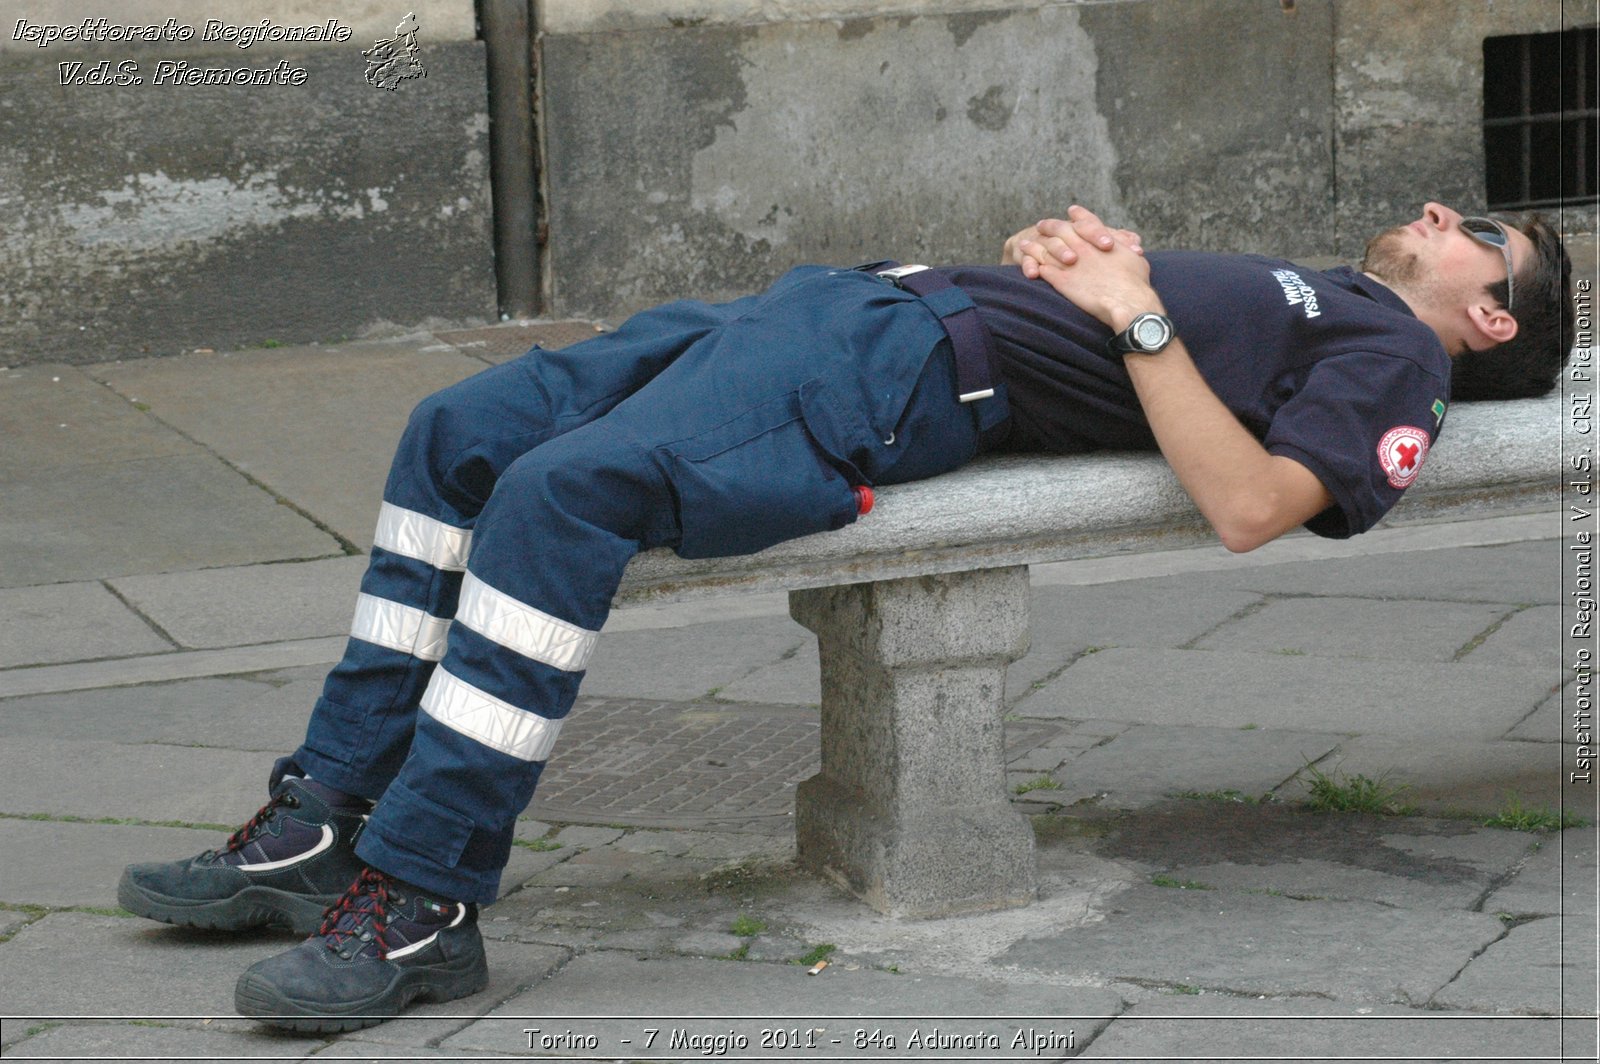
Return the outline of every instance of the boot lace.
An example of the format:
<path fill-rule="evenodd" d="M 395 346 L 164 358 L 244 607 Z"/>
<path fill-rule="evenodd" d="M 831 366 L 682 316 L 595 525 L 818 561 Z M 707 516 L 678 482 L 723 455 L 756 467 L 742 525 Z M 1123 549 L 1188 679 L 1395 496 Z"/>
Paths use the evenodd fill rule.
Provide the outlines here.
<path fill-rule="evenodd" d="M 397 892 L 392 892 L 390 876 L 366 867 L 338 901 L 325 911 L 318 935 L 324 938 L 326 947 L 347 959 L 366 942 L 375 941 L 379 959 L 385 959 L 390 949 L 386 934 L 390 904 L 403 904 L 404 898 Z"/>
<path fill-rule="evenodd" d="M 273 798 L 258 810 L 254 816 L 227 839 L 219 854 L 232 853 L 247 845 L 255 839 L 262 829 L 276 818 L 279 808 L 297 809 L 300 803 L 298 797 L 291 793 L 286 792 Z"/>

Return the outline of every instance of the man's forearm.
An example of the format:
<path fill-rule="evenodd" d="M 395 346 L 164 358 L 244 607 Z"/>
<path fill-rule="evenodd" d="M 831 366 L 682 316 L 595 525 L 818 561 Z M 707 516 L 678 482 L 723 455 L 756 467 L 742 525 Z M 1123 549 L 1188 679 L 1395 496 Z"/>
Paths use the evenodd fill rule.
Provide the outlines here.
<path fill-rule="evenodd" d="M 1179 335 L 1157 354 L 1130 353 L 1123 357 L 1147 420 L 1161 450 L 1187 492 L 1230 550 L 1247 551 L 1310 519 L 1333 501 L 1323 483 L 1305 466 L 1294 460 L 1269 454 L 1216 395 L 1197 370 Z M 1148 262 L 1116 241 L 1110 251 L 1066 267 L 1043 262 L 1038 275 L 1077 306 L 1120 334 L 1141 313 L 1166 311 L 1150 282 Z M 1071 227 L 1058 228 L 1058 238 L 1079 252 L 1090 247 Z M 1037 244 L 1021 241 L 1017 250 L 1042 262 L 1046 254 Z"/>
<path fill-rule="evenodd" d="M 1306 483 L 1304 466 L 1269 454 L 1217 397 L 1197 369 L 1179 337 L 1157 355 L 1129 354 L 1124 360 L 1148 422 L 1162 452 L 1181 483 L 1226 546 L 1233 551 L 1248 551 L 1299 525 L 1327 505 L 1326 491 Z"/>

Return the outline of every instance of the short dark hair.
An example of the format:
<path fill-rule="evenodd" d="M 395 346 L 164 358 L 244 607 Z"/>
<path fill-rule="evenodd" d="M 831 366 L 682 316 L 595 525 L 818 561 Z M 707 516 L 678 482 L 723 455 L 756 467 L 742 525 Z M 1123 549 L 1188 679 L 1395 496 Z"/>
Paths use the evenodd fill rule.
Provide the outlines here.
<path fill-rule="evenodd" d="M 1542 396 L 1554 388 L 1569 357 L 1575 338 L 1575 317 L 1572 301 L 1570 260 L 1556 232 L 1539 215 L 1525 215 L 1509 221 L 1533 242 L 1533 258 L 1515 278 L 1516 306 L 1511 310 L 1519 325 L 1515 338 L 1485 351 L 1468 351 L 1452 359 L 1451 395 L 1454 400 L 1512 399 Z M 1489 294 L 1503 305 L 1509 293 L 1506 280 L 1489 285 Z"/>

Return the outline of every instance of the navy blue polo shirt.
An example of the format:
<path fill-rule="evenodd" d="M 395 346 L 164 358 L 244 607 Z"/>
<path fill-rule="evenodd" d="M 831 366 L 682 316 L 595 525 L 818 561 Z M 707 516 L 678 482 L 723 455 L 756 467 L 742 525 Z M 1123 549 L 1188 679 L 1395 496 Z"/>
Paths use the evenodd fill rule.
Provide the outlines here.
<path fill-rule="evenodd" d="M 1347 267 L 1322 272 L 1263 256 L 1189 252 L 1149 252 L 1152 281 L 1202 377 L 1269 453 L 1295 459 L 1319 477 L 1336 502 L 1305 526 L 1321 535 L 1342 539 L 1375 525 L 1414 480 L 1442 423 L 1448 397 L 1450 361 L 1439 340 L 1393 291 Z M 1110 329 L 1059 296 L 1045 281 L 1028 281 L 1016 267 L 953 267 L 940 270 L 969 294 L 993 334 L 1013 416 L 1007 449 L 1069 453 L 1101 448 L 1152 448 L 1156 445 L 1121 358 L 1104 350 Z"/>

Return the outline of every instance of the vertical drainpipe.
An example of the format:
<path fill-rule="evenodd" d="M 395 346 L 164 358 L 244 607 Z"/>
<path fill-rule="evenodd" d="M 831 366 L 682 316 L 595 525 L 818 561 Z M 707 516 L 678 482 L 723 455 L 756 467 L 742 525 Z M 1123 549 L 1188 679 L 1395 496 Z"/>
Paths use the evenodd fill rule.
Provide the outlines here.
<path fill-rule="evenodd" d="M 540 273 L 538 167 L 534 130 L 532 0 L 479 0 L 479 18 L 486 49 L 488 102 L 490 123 L 490 170 L 493 217 L 493 243 L 500 319 L 535 318 L 540 310 Z"/>

